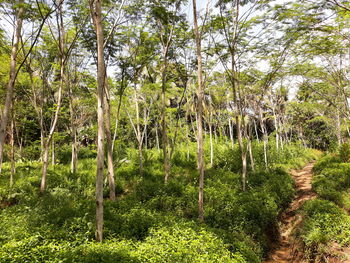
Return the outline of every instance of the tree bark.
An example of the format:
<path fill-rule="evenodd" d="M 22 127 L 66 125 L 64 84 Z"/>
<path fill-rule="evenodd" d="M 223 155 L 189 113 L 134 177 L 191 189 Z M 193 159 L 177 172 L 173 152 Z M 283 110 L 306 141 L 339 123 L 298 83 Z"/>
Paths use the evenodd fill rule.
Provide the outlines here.
<path fill-rule="evenodd" d="M 16 27 L 14 35 L 14 40 L 11 52 L 10 72 L 9 79 L 6 91 L 6 96 L 5 101 L 4 108 L 2 112 L 0 126 L 0 173 L 1 175 L 2 168 L 3 156 L 3 152 L 9 115 L 11 110 L 11 106 L 13 98 L 14 88 L 15 83 L 16 79 L 16 70 L 17 60 L 18 48 L 20 40 L 24 13 L 23 0 L 19 0 L 18 3 L 20 6 L 16 18 Z"/>
<path fill-rule="evenodd" d="M 197 73 L 198 77 L 197 96 L 197 132 L 198 154 L 198 158 L 199 184 L 199 195 L 198 204 L 199 216 L 199 220 L 203 222 L 204 220 L 204 173 L 205 165 L 204 160 L 203 137 L 203 110 L 204 92 L 202 70 L 202 65 L 201 42 L 201 34 L 198 27 L 197 17 L 196 0 L 193 0 L 193 14 L 195 37 L 196 47 L 197 63 L 198 69 Z"/>
<path fill-rule="evenodd" d="M 212 168 L 213 165 L 214 153 L 212 133 L 212 113 L 210 113 L 209 128 L 210 145 L 210 162 Z"/>
<path fill-rule="evenodd" d="M 230 117 L 228 121 L 229 123 L 229 128 L 230 138 L 232 150 L 234 148 L 234 144 L 233 131 L 232 122 Z"/>
<path fill-rule="evenodd" d="M 105 114 L 104 116 L 105 118 L 105 131 L 107 142 L 107 158 L 108 172 L 109 192 L 109 196 L 110 200 L 114 201 L 116 197 L 115 194 L 115 176 L 114 172 L 113 155 L 113 147 L 112 143 L 113 143 L 111 134 L 110 113 L 110 94 L 109 87 L 107 82 L 106 73 L 105 74 L 105 81 L 104 86 L 105 90 L 104 95 L 105 100 L 103 105 Z"/>
<path fill-rule="evenodd" d="M 97 161 L 96 184 L 96 230 L 95 237 L 98 242 L 102 242 L 103 238 L 103 189 L 104 155 L 104 138 L 105 134 L 104 127 L 104 113 L 103 111 L 104 97 L 105 75 L 106 73 L 104 55 L 104 40 L 102 24 L 102 0 L 90 0 L 90 9 L 94 25 L 96 35 L 97 47 L 97 113 L 98 123 L 97 146 Z"/>
<path fill-rule="evenodd" d="M 156 146 L 158 151 L 160 151 L 159 139 L 158 132 L 158 121 L 156 121 L 155 133 L 156 139 Z"/>
<path fill-rule="evenodd" d="M 52 145 L 51 158 L 52 166 L 56 165 L 55 164 L 55 143 L 54 138 L 52 138 L 51 142 L 52 140 Z"/>
<path fill-rule="evenodd" d="M 10 184 L 10 187 L 12 187 L 14 179 L 15 171 L 15 149 L 14 138 L 15 128 L 14 115 L 13 106 L 12 104 L 11 119 L 11 127 L 10 136 L 11 151 L 10 155 L 11 165 Z"/>
<path fill-rule="evenodd" d="M 71 84 L 69 87 L 69 102 L 70 114 L 71 134 L 71 140 L 72 145 L 71 160 L 71 173 L 76 173 L 77 169 L 78 152 L 77 145 L 77 131 L 75 121 L 74 103 L 74 99 Z"/>
<path fill-rule="evenodd" d="M 161 114 L 162 142 L 163 160 L 164 178 L 164 182 L 167 183 L 168 181 L 170 170 L 170 164 L 168 148 L 168 144 L 169 144 L 168 140 L 166 118 L 166 79 L 167 57 L 167 49 L 165 49 L 163 53 L 163 58 L 162 79 L 162 83 L 161 104 Z"/>

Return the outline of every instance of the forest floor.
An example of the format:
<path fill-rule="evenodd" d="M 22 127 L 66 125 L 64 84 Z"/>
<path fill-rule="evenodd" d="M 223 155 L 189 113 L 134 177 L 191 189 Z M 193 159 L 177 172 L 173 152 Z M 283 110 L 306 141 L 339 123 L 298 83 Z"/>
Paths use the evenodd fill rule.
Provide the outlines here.
<path fill-rule="evenodd" d="M 275 246 L 264 263 L 297 263 L 304 262 L 303 248 L 302 247 L 299 240 L 294 235 L 295 231 L 299 228 L 302 221 L 302 216 L 297 212 L 306 201 L 316 198 L 316 194 L 312 190 L 312 169 L 315 162 L 311 162 L 302 169 L 300 170 L 292 170 L 291 173 L 296 185 L 297 194 L 290 206 L 285 212 L 283 212 L 280 218 L 279 235 L 279 239 Z"/>

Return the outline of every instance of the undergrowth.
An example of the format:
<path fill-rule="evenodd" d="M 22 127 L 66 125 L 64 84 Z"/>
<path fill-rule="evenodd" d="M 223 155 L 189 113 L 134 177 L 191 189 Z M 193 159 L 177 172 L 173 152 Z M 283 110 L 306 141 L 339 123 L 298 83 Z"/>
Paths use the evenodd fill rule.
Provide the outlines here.
<path fill-rule="evenodd" d="M 117 202 L 108 201 L 108 183 L 105 181 L 105 226 L 104 230 L 105 240 L 102 244 L 93 241 L 95 228 L 94 215 L 95 159 L 91 158 L 94 154 L 84 148 L 84 157 L 78 161 L 78 173 L 71 173 L 65 155 L 59 156 L 60 164 L 50 167 L 48 175 L 48 189 L 44 195 L 39 195 L 40 175 L 41 166 L 39 162 L 25 161 L 16 164 L 15 184 L 9 188 L 9 164 L 4 164 L 3 175 L 0 179 L 0 262 L 240 262 L 260 262 L 269 248 L 269 244 L 275 236 L 278 214 L 287 207 L 295 193 L 292 180 L 285 168 L 299 167 L 317 156 L 317 152 L 303 148 L 299 145 L 285 145 L 277 155 L 270 145 L 269 152 L 270 165 L 268 170 L 263 169 L 262 145 L 255 142 L 253 147 L 256 158 L 256 172 L 249 171 L 248 189 L 245 193 L 241 191 L 239 172 L 241 168 L 237 148 L 231 149 L 230 145 L 220 144 L 215 145 L 215 157 L 213 167 L 206 169 L 205 194 L 205 223 L 200 223 L 197 219 L 198 177 L 196 169 L 195 144 L 186 145 L 190 150 L 188 155 L 186 146 L 180 146 L 174 154 L 172 161 L 171 180 L 164 186 L 163 179 L 161 154 L 155 149 L 144 151 L 144 167 L 143 178 L 139 174 L 138 155 L 135 149 L 126 149 L 124 158 L 116 161 Z M 297 160 L 291 160 L 297 156 Z"/>
<path fill-rule="evenodd" d="M 318 194 L 317 200 L 308 201 L 303 207 L 303 211 L 305 218 L 301 232 L 301 236 L 306 246 L 306 250 L 310 258 L 314 260 L 323 256 L 326 256 L 333 253 L 331 248 L 335 242 L 341 247 L 346 247 L 350 246 L 350 218 L 349 214 L 350 208 L 350 163 L 345 162 L 349 160 L 349 145 L 341 145 L 338 152 L 326 155 L 319 160 L 315 165 L 313 169 L 314 175 L 312 183 L 313 190 Z"/>

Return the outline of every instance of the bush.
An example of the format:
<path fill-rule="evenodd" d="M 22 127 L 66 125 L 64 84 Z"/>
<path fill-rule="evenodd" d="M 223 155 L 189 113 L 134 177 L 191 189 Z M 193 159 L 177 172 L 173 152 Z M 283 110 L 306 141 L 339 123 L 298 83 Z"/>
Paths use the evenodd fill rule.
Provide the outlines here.
<path fill-rule="evenodd" d="M 178 225 L 171 228 L 164 228 L 152 229 L 150 236 L 146 238 L 145 242 L 141 243 L 140 244 L 134 254 L 142 262 L 150 262 L 154 263 L 161 262 L 224 262 L 242 263 L 247 262 L 240 253 L 231 254 L 227 249 L 223 242 L 215 235 L 203 229 L 199 229 L 196 231 L 189 227 Z"/>
<path fill-rule="evenodd" d="M 350 217 L 343 211 L 337 206 L 333 203 L 329 201 L 316 199 L 306 202 L 303 208 L 303 211 L 305 215 L 305 218 L 302 230 L 302 237 L 308 249 L 314 249 L 320 253 L 319 249 L 330 242 L 337 242 L 344 245 L 350 243 Z"/>
<path fill-rule="evenodd" d="M 342 144 L 339 148 L 339 156 L 342 162 L 350 162 L 350 143 L 346 143 Z"/>
<path fill-rule="evenodd" d="M 317 161 L 313 168 L 313 173 L 316 175 L 320 174 L 323 169 L 328 168 L 337 167 L 340 162 L 341 164 L 341 161 L 339 157 L 338 156 L 330 155 L 326 155 Z"/>
<path fill-rule="evenodd" d="M 343 164 L 338 164 L 336 168 L 325 168 L 322 170 L 320 170 L 318 175 L 314 176 L 313 181 L 313 188 L 319 196 L 323 198 L 334 202 L 337 204 L 342 206 L 343 192 L 347 190 L 350 186 L 350 164 L 345 163 Z M 335 165 L 331 165 L 331 167 L 335 167 Z"/>

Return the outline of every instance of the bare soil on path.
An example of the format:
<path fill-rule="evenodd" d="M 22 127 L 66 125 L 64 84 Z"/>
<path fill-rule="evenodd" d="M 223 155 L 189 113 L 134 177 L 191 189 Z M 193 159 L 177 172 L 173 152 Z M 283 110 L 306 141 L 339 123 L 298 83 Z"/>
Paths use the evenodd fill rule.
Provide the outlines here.
<path fill-rule="evenodd" d="M 300 170 L 292 170 L 291 173 L 296 185 L 297 194 L 290 206 L 285 212 L 283 212 L 280 218 L 279 235 L 279 239 L 274 249 L 270 252 L 268 259 L 263 263 L 295 263 L 308 262 L 304 260 L 303 250 L 299 240 L 297 240 L 293 234 L 302 221 L 302 216 L 296 212 L 307 200 L 315 199 L 316 195 L 312 190 L 312 169 L 315 162 L 311 162 L 302 169 Z"/>

